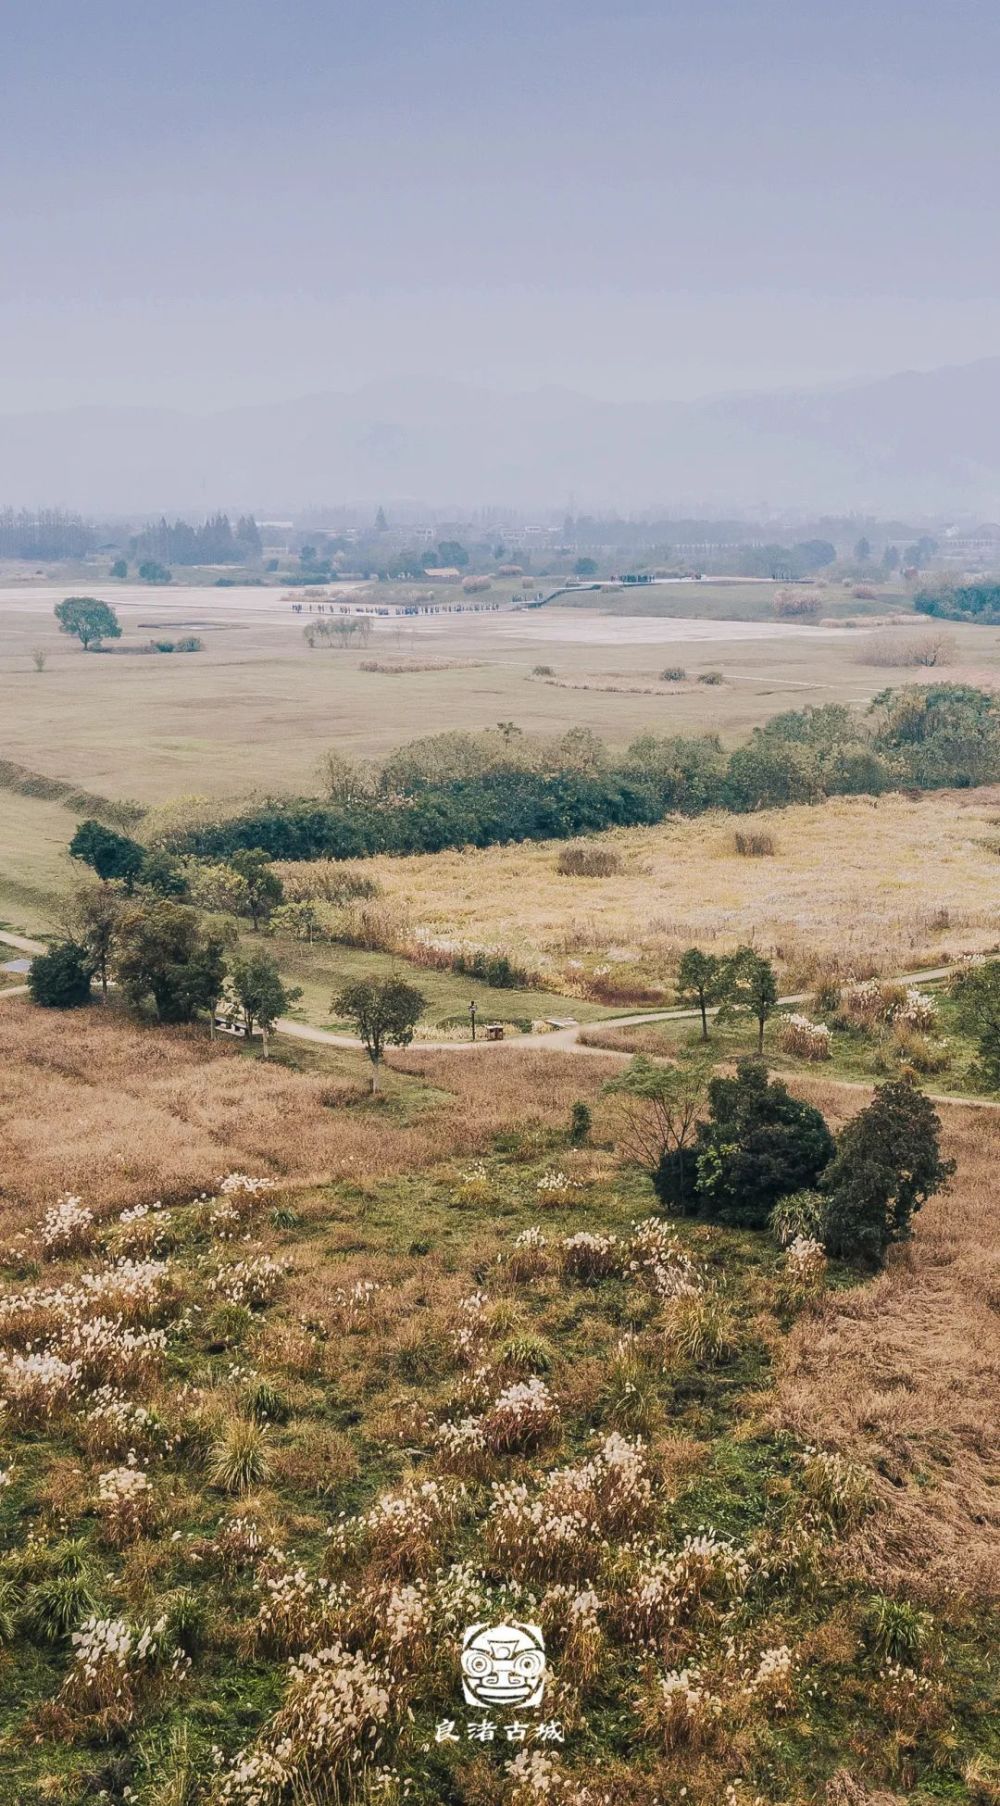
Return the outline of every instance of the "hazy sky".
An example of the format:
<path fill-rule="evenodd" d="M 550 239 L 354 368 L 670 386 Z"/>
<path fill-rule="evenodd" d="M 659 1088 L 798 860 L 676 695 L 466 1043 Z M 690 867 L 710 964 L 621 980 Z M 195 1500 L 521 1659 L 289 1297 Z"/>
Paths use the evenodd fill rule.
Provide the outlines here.
<path fill-rule="evenodd" d="M 842 377 L 1000 354 L 998 191 L 1000 11 L 990 0 L 840 0 L 835 8 L 809 0 L 356 0 L 0 0 L 0 412 L 102 400 L 207 407 L 348 386 L 388 376 L 450 374 L 506 388 L 561 383 L 604 396 L 672 395 Z"/>

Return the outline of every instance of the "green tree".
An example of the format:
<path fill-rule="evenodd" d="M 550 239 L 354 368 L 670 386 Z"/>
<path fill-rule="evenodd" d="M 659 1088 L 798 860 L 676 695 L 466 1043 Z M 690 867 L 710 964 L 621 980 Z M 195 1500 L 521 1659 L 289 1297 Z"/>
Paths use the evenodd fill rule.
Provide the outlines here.
<path fill-rule="evenodd" d="M 85 950 L 92 973 L 100 983 L 102 1000 L 106 1002 L 114 954 L 127 894 L 121 885 L 111 882 L 83 889 L 78 893 L 73 912 L 73 940 Z"/>
<path fill-rule="evenodd" d="M 581 556 L 575 560 L 573 568 L 574 574 L 581 578 L 594 576 L 598 569 L 597 561 L 590 556 Z"/>
<path fill-rule="evenodd" d="M 452 567 L 463 568 L 469 564 L 469 554 L 459 541 L 449 540 L 439 543 L 437 551 L 441 567 Z"/>
<path fill-rule="evenodd" d="M 88 597 L 68 597 L 54 606 L 54 613 L 60 624 L 60 631 L 78 638 L 86 651 L 106 639 L 118 639 L 122 632 L 115 610 L 102 600 Z"/>
<path fill-rule="evenodd" d="M 253 931 L 258 932 L 262 921 L 267 922 L 273 909 L 283 901 L 284 893 L 280 878 L 274 870 L 271 855 L 261 848 L 239 849 L 230 859 L 231 868 L 246 885 L 246 909 L 251 918 Z"/>
<path fill-rule="evenodd" d="M 233 958 L 229 975 L 229 989 L 237 1005 L 249 1041 L 255 1025 L 262 1029 L 264 1058 L 269 1055 L 268 1038 L 278 1020 L 301 994 L 301 987 L 285 988 L 274 960 L 262 950 Z"/>
<path fill-rule="evenodd" d="M 208 863 L 198 860 L 190 866 L 188 883 L 192 901 L 200 907 L 209 911 L 236 915 L 248 914 L 246 881 L 227 863 Z"/>
<path fill-rule="evenodd" d="M 120 557 L 113 562 L 110 571 L 110 577 L 121 580 L 127 578 L 128 572 L 128 566 L 126 560 L 122 557 Z"/>
<path fill-rule="evenodd" d="M 611 1102 L 616 1142 L 627 1159 L 651 1173 L 658 1196 L 668 1209 L 682 1210 L 692 1194 L 696 1177 L 694 1150 L 700 1115 L 705 1103 L 712 1063 L 706 1055 L 679 1066 L 664 1066 L 638 1054 L 622 1072 L 606 1083 L 602 1092 Z"/>
<path fill-rule="evenodd" d="M 91 965 L 87 949 L 74 941 L 68 940 L 56 944 L 33 960 L 28 975 L 28 988 L 33 1002 L 46 1008 L 69 1009 L 89 1003 L 91 994 Z"/>
<path fill-rule="evenodd" d="M 69 844 L 70 856 L 90 866 L 103 881 L 120 879 L 129 893 L 141 876 L 146 856 L 143 848 L 128 836 L 107 828 L 94 819 L 87 819 L 78 826 Z"/>
<path fill-rule="evenodd" d="M 165 585 L 171 583 L 171 574 L 168 568 L 155 559 L 145 559 L 138 565 L 138 576 L 142 582 L 152 585 Z"/>
<path fill-rule="evenodd" d="M 870 542 L 865 535 L 859 538 L 854 547 L 854 559 L 860 563 L 864 563 L 870 559 L 872 550 Z"/>
<path fill-rule="evenodd" d="M 373 975 L 349 983 L 333 998 L 332 1009 L 353 1022 L 373 1067 L 372 1092 L 377 1092 L 380 1065 L 386 1046 L 408 1046 L 412 1040 L 416 1025 L 425 1007 L 425 998 L 421 992 L 401 978 L 391 974 L 383 979 Z"/>
<path fill-rule="evenodd" d="M 699 1123 L 695 1142 L 696 1178 L 694 1189 L 687 1197 L 675 1187 L 666 1194 L 659 1176 L 654 1181 L 664 1204 L 728 1225 L 758 1229 L 766 1227 L 775 1204 L 787 1194 L 813 1188 L 834 1154 L 834 1141 L 819 1110 L 793 1097 L 781 1080 L 770 1081 L 766 1066 L 758 1058 L 742 1058 L 733 1077 L 715 1077 L 708 1086 L 709 1120 Z"/>
<path fill-rule="evenodd" d="M 141 884 L 161 895 L 181 900 L 189 896 L 189 883 L 179 860 L 160 847 L 144 853 L 140 876 Z"/>
<path fill-rule="evenodd" d="M 275 909 L 271 917 L 271 929 L 276 934 L 304 941 L 311 945 L 316 938 L 325 938 L 323 917 L 314 900 L 302 899 L 286 902 Z"/>
<path fill-rule="evenodd" d="M 889 1245 L 910 1238 L 913 1214 L 946 1183 L 954 1171 L 954 1161 L 941 1159 L 939 1117 L 928 1099 L 911 1079 L 898 1079 L 877 1087 L 870 1104 L 848 1123 L 839 1137 L 836 1153 L 822 1180 L 826 1199 L 823 1217 L 823 1237 L 830 1254 L 875 1267 L 883 1265 Z"/>
<path fill-rule="evenodd" d="M 1000 960 L 991 960 L 961 973 L 953 984 L 961 1026 L 976 1039 L 978 1049 L 978 1068 L 985 1082 L 993 1089 L 1000 1089 Z"/>
<path fill-rule="evenodd" d="M 678 999 L 700 1010 L 703 1042 L 709 1038 L 707 1011 L 718 1004 L 724 995 L 727 978 L 727 963 L 717 956 L 705 953 L 696 947 L 690 947 L 682 955 L 678 969 L 676 988 Z"/>
<path fill-rule="evenodd" d="M 805 746 L 784 743 L 756 729 L 749 743 L 732 751 L 728 764 L 723 787 L 722 801 L 727 808 L 742 813 L 748 813 L 764 808 L 816 801 L 821 793 L 815 754 Z"/>
<path fill-rule="evenodd" d="M 738 1016 L 751 1017 L 757 1024 L 757 1055 L 763 1054 L 765 1025 L 778 1003 L 778 988 L 772 964 L 749 946 L 739 949 L 726 964 L 722 982 L 724 999 L 720 1014 L 729 1019 Z"/>
<path fill-rule="evenodd" d="M 213 1013 L 224 984 L 226 969 L 223 940 L 202 930 L 196 910 L 165 898 L 134 901 L 122 915 L 115 961 L 115 976 L 130 1004 L 139 1009 L 151 995 L 158 1020 L 173 1023 L 190 1021 L 200 1008 Z"/>

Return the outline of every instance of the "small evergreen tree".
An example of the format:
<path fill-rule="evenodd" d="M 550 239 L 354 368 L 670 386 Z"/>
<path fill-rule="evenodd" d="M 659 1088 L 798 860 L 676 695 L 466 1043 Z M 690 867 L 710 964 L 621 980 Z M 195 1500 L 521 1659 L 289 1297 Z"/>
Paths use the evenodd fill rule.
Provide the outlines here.
<path fill-rule="evenodd" d="M 848 1123 L 839 1137 L 835 1157 L 822 1180 L 826 1199 L 823 1223 L 823 1238 L 830 1254 L 875 1267 L 883 1265 L 889 1245 L 910 1238 L 913 1213 L 947 1182 L 954 1170 L 954 1161 L 942 1159 L 940 1149 L 940 1119 L 932 1104 L 911 1079 L 898 1079 L 877 1087 L 871 1103 Z"/>
<path fill-rule="evenodd" d="M 583 1100 L 575 1100 L 571 1107 L 569 1135 L 570 1146 L 580 1146 L 586 1142 L 590 1132 L 592 1124 L 591 1112 L 588 1105 Z"/>
<path fill-rule="evenodd" d="M 46 952 L 33 960 L 28 976 L 28 988 L 33 1002 L 47 1008 L 67 1009 L 82 1006 L 91 1000 L 91 964 L 86 948 L 73 941 L 68 940 L 56 944 Z"/>
<path fill-rule="evenodd" d="M 834 1142 L 823 1116 L 812 1106 L 793 1097 L 781 1081 L 769 1079 L 766 1066 L 758 1058 L 742 1058 L 733 1077 L 715 1077 L 708 1086 L 709 1114 L 707 1122 L 699 1123 L 695 1148 L 697 1177 L 692 1198 L 675 1206 L 724 1224 L 757 1229 L 766 1227 L 775 1204 L 787 1194 L 813 1188 L 834 1154 Z"/>

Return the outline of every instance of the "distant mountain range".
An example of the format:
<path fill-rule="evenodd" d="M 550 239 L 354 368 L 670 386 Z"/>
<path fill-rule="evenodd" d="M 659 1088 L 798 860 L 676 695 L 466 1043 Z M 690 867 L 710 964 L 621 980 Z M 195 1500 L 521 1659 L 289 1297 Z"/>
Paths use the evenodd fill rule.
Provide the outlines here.
<path fill-rule="evenodd" d="M 262 514 L 327 504 L 413 499 L 444 506 L 565 507 L 572 496 L 577 510 L 657 508 L 672 512 L 815 510 L 938 515 L 951 512 L 995 516 L 1000 512 L 1000 358 L 923 373 L 910 372 L 828 388 L 721 396 L 692 403 L 607 403 L 555 387 L 509 395 L 456 383 L 406 380 L 199 415 L 163 409 L 90 406 L 59 412 L 0 416 L 0 506 L 62 505 L 95 515 L 253 509 Z"/>

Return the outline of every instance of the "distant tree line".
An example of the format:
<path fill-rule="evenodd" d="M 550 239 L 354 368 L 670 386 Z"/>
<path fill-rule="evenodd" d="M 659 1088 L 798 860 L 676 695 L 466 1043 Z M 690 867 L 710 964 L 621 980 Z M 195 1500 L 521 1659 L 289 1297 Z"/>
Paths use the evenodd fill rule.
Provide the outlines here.
<path fill-rule="evenodd" d="M 149 525 L 129 542 L 133 558 L 160 562 L 165 565 L 242 564 L 255 562 L 260 558 L 262 547 L 259 530 L 253 516 L 240 516 L 234 528 L 227 514 L 218 512 L 198 527 L 179 519 L 171 523 L 162 517 L 158 523 Z"/>
<path fill-rule="evenodd" d="M 0 511 L 0 557 L 42 561 L 47 560 L 81 557 L 93 548 L 95 541 L 94 530 L 82 517 L 58 510 L 18 511 L 8 508 Z"/>
<path fill-rule="evenodd" d="M 796 803 L 818 803 L 829 795 L 878 794 L 901 788 L 967 787 L 1000 780 L 1000 697 L 971 686 L 940 684 L 882 691 L 863 716 L 834 703 L 775 716 L 732 752 L 715 736 L 643 736 L 617 757 L 585 729 L 549 741 L 522 734 L 509 723 L 482 735 L 454 733 L 429 737 L 399 750 L 377 774 L 353 768 L 335 753 L 329 759 L 328 798 L 270 799 L 235 817 L 176 831 L 170 842 L 173 851 L 223 859 L 238 849 L 259 848 L 279 859 L 356 858 L 379 853 L 405 854 L 546 838 L 568 838 L 616 826 L 653 824 L 671 813 L 694 815 L 715 807 L 743 814 Z"/>

